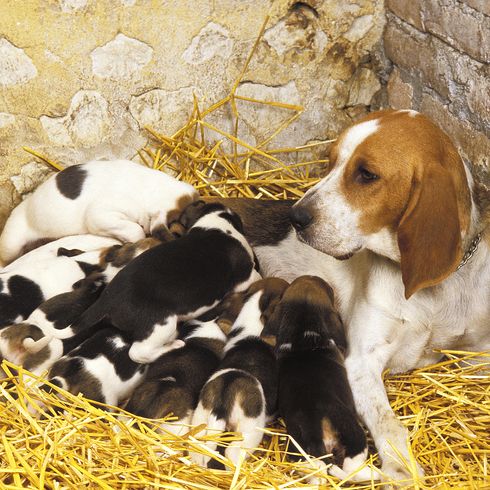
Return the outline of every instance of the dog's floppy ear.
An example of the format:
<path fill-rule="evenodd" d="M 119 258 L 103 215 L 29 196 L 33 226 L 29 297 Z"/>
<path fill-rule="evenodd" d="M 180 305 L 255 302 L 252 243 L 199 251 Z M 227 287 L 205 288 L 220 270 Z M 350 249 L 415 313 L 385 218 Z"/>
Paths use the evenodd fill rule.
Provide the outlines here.
<path fill-rule="evenodd" d="M 178 221 L 184 228 L 188 230 L 202 215 L 207 203 L 202 200 L 197 200 L 188 205 L 183 211 Z"/>
<path fill-rule="evenodd" d="M 436 285 L 452 273 L 460 262 L 462 257 L 461 230 L 455 184 L 451 176 L 451 172 L 438 162 L 433 162 L 425 166 L 424 170 L 414 175 L 409 202 L 398 227 L 398 243 L 401 256 L 401 268 L 406 300 L 420 289 Z"/>

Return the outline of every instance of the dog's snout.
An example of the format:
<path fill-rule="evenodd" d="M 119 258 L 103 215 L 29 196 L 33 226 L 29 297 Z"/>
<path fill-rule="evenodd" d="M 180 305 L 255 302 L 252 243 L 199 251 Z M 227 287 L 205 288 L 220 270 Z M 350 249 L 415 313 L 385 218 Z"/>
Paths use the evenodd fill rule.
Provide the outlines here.
<path fill-rule="evenodd" d="M 305 229 L 311 222 L 313 218 L 312 214 L 307 207 L 303 206 L 295 206 L 291 208 L 290 215 L 290 220 L 295 229 L 299 231 Z"/>

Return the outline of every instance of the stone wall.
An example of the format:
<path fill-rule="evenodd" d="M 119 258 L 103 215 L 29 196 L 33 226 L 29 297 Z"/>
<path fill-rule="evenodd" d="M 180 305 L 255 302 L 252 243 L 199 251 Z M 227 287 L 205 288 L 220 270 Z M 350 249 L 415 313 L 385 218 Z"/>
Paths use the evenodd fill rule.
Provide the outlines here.
<path fill-rule="evenodd" d="M 387 86 L 388 103 L 392 108 L 416 109 L 428 115 L 448 133 L 456 143 L 462 155 L 471 162 L 480 181 L 490 190 L 490 0 L 386 0 L 387 23 L 384 35 L 384 47 L 386 55 L 393 65 Z"/>
<path fill-rule="evenodd" d="M 302 2 L 287 0 L 32 0 L 0 0 L 0 228 L 12 206 L 50 173 L 21 148 L 27 146 L 65 164 L 78 163 L 91 158 L 134 158 L 147 139 L 142 126 L 149 124 L 161 132 L 172 133 L 185 121 L 192 107 L 192 97 L 195 92 L 204 106 L 226 95 L 241 69 L 266 16 L 270 16 L 267 30 L 240 88 L 245 95 L 305 105 L 305 113 L 281 137 L 277 144 L 297 145 L 334 136 L 355 117 L 367 111 L 380 86 L 375 70 L 377 46 L 381 38 L 384 21 L 383 0 L 309 0 Z M 252 144 L 267 132 L 269 123 L 278 117 L 273 110 L 245 114 L 247 137 Z"/>

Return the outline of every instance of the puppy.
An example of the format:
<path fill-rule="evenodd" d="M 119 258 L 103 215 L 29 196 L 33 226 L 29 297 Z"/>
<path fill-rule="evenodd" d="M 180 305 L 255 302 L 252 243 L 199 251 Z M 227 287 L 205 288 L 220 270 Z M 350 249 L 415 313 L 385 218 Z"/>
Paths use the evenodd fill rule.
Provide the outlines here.
<path fill-rule="evenodd" d="M 105 322 L 96 333 L 60 359 L 54 364 L 50 371 L 49 382 L 75 395 L 81 393 L 88 399 L 109 405 L 117 406 L 131 395 L 134 390 L 143 380 L 147 367 L 133 362 L 128 355 L 131 342 L 127 340 L 121 332 Z M 47 386 L 43 388 L 49 390 Z"/>
<path fill-rule="evenodd" d="M 74 242 L 73 237 L 64 238 L 36 249 L 12 263 L 0 272 L 0 328 L 25 320 L 41 303 L 59 294 L 72 290 L 73 284 L 82 279 L 92 272 L 101 270 L 99 265 L 101 249 L 119 243 L 115 240 L 103 237 L 83 236 L 79 238 L 81 246 L 90 246 L 88 251 L 80 250 L 76 256 L 58 255 L 59 249 L 63 250 L 66 245 L 73 246 Z"/>
<path fill-rule="evenodd" d="M 75 290 L 54 296 L 35 309 L 24 322 L 8 326 L 0 331 L 0 357 L 18 365 L 22 365 L 27 369 L 37 374 L 41 374 L 44 370 L 48 369 L 62 356 L 81 343 L 90 334 L 88 330 L 78 337 L 70 339 L 48 343 L 49 338 L 44 335 L 44 330 L 54 330 L 66 327 L 72 323 L 92 304 L 96 301 L 105 285 L 104 275 L 100 274 L 93 274 L 75 284 Z"/>
<path fill-rule="evenodd" d="M 254 258 L 252 250 L 241 233 L 241 222 L 240 217 L 221 204 L 209 204 L 199 201 L 190 205 L 186 213 L 193 216 L 194 223 L 188 233 L 180 239 L 156 246 L 137 257 L 130 264 L 120 271 L 104 291 L 99 300 L 82 315 L 81 319 L 66 329 L 55 332 L 57 338 L 68 338 L 106 318 L 116 327 L 125 332 L 133 341 L 129 354 L 134 362 L 151 363 L 167 350 L 166 344 L 175 340 L 177 322 L 198 317 L 218 304 L 228 292 L 245 290 L 259 275 L 254 268 Z"/>
<path fill-rule="evenodd" d="M 351 391 L 343 363 L 346 342 L 343 326 L 334 305 L 333 291 L 322 278 L 312 276 L 301 276 L 292 282 L 285 292 L 270 324 L 271 330 L 277 332 L 277 349 L 279 365 L 278 409 L 286 424 L 287 431 L 306 452 L 317 458 L 332 453 L 334 465 L 328 468 L 329 473 L 342 479 L 361 465 L 367 457 L 367 445 L 365 433 L 358 421 Z M 353 476 L 353 480 L 371 480 L 371 471 L 366 467 Z M 318 465 L 326 468 L 324 462 Z"/>
<path fill-rule="evenodd" d="M 93 161 L 66 168 L 43 183 L 27 198 L 14 209 L 7 221 L 0 237 L 0 259 L 6 263 L 10 262 L 41 240 L 54 239 L 64 236 L 88 233 L 113 237 L 123 242 L 135 242 L 163 227 L 170 221 L 188 204 L 197 198 L 197 193 L 192 186 L 163 173 L 127 160 Z"/>
<path fill-rule="evenodd" d="M 277 365 L 273 348 L 260 337 L 266 322 L 287 286 L 287 282 L 277 278 L 268 278 L 252 284 L 244 296 L 241 310 L 232 326 L 225 349 L 225 355 L 217 371 L 203 387 L 192 421 L 193 425 L 205 424 L 208 428 L 204 431 L 205 435 L 209 429 L 241 432 L 244 441 L 234 441 L 225 450 L 225 456 L 236 465 L 242 457 L 247 457 L 244 449 L 254 449 L 260 444 L 263 434 L 261 430 L 276 411 L 277 387 Z M 211 458 L 202 454 L 194 453 L 190 456 L 197 463 L 206 466 Z M 216 449 L 216 443 L 207 442 L 210 449 Z"/>
<path fill-rule="evenodd" d="M 185 341 L 185 346 L 165 354 L 149 365 L 147 375 L 144 382 L 136 389 L 125 408 L 126 411 L 147 418 L 162 418 L 170 414 L 178 417 L 178 423 L 166 423 L 161 425 L 161 429 L 179 434 L 187 430 L 183 424 L 189 424 L 194 410 L 197 404 L 202 387 L 219 365 L 226 340 L 226 336 L 214 320 L 206 321 L 194 320 L 178 325 L 179 338 Z"/>

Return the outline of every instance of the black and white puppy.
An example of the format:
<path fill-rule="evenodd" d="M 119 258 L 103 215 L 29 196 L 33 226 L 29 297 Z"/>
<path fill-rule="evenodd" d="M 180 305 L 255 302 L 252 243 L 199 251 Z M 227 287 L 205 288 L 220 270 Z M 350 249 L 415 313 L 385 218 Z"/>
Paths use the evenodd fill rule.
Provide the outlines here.
<path fill-rule="evenodd" d="M 88 399 L 109 405 L 117 406 L 131 395 L 136 387 L 143 381 L 147 367 L 132 361 L 128 355 L 131 344 L 119 330 L 112 327 L 106 322 L 102 322 L 98 331 L 56 362 L 50 369 L 49 382 L 75 395 L 81 393 Z M 49 389 L 46 384 L 43 389 Z"/>
<path fill-rule="evenodd" d="M 167 353 L 161 356 L 148 366 L 147 375 L 144 382 L 136 389 L 125 408 L 126 411 L 139 416 L 156 419 L 172 414 L 178 418 L 178 423 L 168 422 L 161 425 L 162 430 L 180 434 L 187 430 L 184 424 L 190 424 L 193 413 L 198 402 L 200 390 L 209 378 L 216 370 L 221 360 L 226 337 L 215 320 L 203 321 L 193 320 L 178 325 L 179 338 L 185 341 L 185 346 Z"/>
<path fill-rule="evenodd" d="M 92 161 L 69 167 L 53 176 L 43 183 L 28 197 L 13 210 L 0 236 L 0 260 L 9 263 L 40 240 L 55 239 L 62 236 L 89 233 L 97 235 L 113 237 L 123 242 L 135 242 L 165 226 L 188 204 L 198 197 L 197 191 L 189 184 L 180 181 L 164 173 L 127 160 L 116 160 L 112 161 Z"/>
<path fill-rule="evenodd" d="M 84 278 L 93 271 L 100 270 L 99 263 L 101 250 L 120 242 L 110 238 L 85 235 L 78 237 L 66 237 L 38 248 L 21 257 L 0 271 L 0 328 L 23 321 L 43 302 L 59 294 L 72 290 L 73 284 Z M 73 247 L 77 241 L 79 250 L 76 256 L 66 255 L 63 251 Z"/>
<path fill-rule="evenodd" d="M 205 434 L 210 430 L 232 431 L 241 432 L 244 441 L 233 441 L 225 450 L 225 456 L 236 465 L 242 457 L 248 457 L 246 450 L 252 450 L 260 444 L 263 434 L 261 430 L 276 412 L 277 390 L 278 376 L 276 358 L 273 347 L 261 338 L 264 326 L 287 286 L 287 282 L 277 278 L 268 278 L 253 283 L 243 296 L 242 308 L 231 328 L 225 348 L 225 355 L 217 371 L 203 387 L 192 421 L 193 425 L 206 424 Z M 210 457 L 200 453 L 192 453 L 191 458 L 197 463 L 203 466 L 208 464 Z M 212 450 L 216 449 L 216 442 L 207 442 L 208 447 Z"/>
<path fill-rule="evenodd" d="M 323 279 L 315 276 L 301 276 L 292 282 L 285 292 L 270 324 L 271 331 L 277 332 L 277 348 L 279 367 L 278 409 L 286 424 L 287 431 L 307 453 L 317 458 L 333 454 L 333 465 L 328 468 L 329 473 L 340 478 L 345 478 L 363 464 L 367 456 L 367 445 L 365 433 L 358 420 L 352 395 L 343 361 L 346 343 L 342 322 L 334 306 L 333 291 Z M 355 474 L 351 480 L 371 480 L 371 470 L 367 466 Z M 320 467 L 327 469 L 323 461 L 318 461 Z"/>
<path fill-rule="evenodd" d="M 64 340 L 54 339 L 49 343 L 50 338 L 45 336 L 44 332 L 64 328 L 68 326 L 76 320 L 96 301 L 105 285 L 105 276 L 100 273 L 94 273 L 75 284 L 75 289 L 71 291 L 57 295 L 44 302 L 30 314 L 28 318 L 21 323 L 10 325 L 0 331 L 0 359 L 5 359 L 15 364 L 20 365 L 36 374 L 40 374 L 51 367 L 58 359 L 85 340 L 91 332 L 87 329 L 78 336 Z"/>
<path fill-rule="evenodd" d="M 151 363 L 170 348 L 166 345 L 175 341 L 178 321 L 196 318 L 215 307 L 228 292 L 244 290 L 260 276 L 254 268 L 254 254 L 241 232 L 242 228 L 240 217 L 224 206 L 217 203 L 207 204 L 199 200 L 185 209 L 184 214 L 192 217 L 193 222 L 188 233 L 179 239 L 158 245 L 140 255 L 118 273 L 104 291 L 98 300 L 78 321 L 66 329 L 56 332 L 57 338 L 68 338 L 106 318 L 116 327 L 127 334 L 133 341 L 129 354 L 134 362 Z"/>

